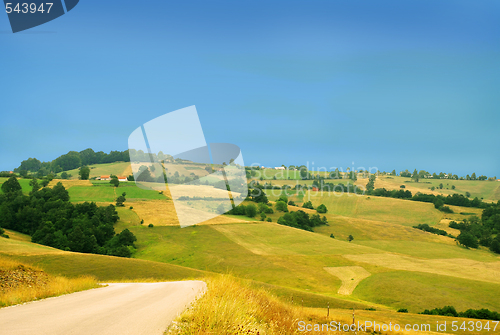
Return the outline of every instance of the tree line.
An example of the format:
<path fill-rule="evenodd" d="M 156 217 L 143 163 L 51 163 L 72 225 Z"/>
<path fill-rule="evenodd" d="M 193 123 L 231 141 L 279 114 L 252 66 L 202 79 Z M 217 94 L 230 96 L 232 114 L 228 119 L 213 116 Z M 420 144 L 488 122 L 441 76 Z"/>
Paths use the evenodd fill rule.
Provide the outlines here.
<path fill-rule="evenodd" d="M 457 241 L 462 245 L 469 248 L 478 248 L 480 245 L 488 248 L 493 252 L 500 254 L 500 200 L 498 203 L 484 209 L 480 219 L 476 216 L 472 216 L 468 219 L 465 219 L 461 222 L 457 222 L 453 221 L 449 223 L 449 227 L 460 230 L 460 234 L 457 238 Z"/>
<path fill-rule="evenodd" d="M 35 158 L 29 158 L 21 162 L 20 166 L 13 170 L 24 177 L 30 173 L 35 175 L 40 178 L 51 173 L 56 174 L 65 171 L 76 169 L 86 165 L 112 163 L 121 161 L 126 162 L 130 161 L 129 150 L 121 151 L 112 151 L 108 154 L 101 151 L 95 152 L 93 149 L 89 148 L 79 152 L 75 151 L 71 151 L 51 161 L 43 162 Z"/>
<path fill-rule="evenodd" d="M 19 183 L 16 177 L 12 175 L 1 187 L 3 194 L 0 194 L 0 227 L 6 228 L 30 235 L 33 242 L 68 251 L 102 254 L 124 257 L 130 257 L 135 249 L 134 243 L 137 238 L 127 229 L 118 234 L 115 233 L 114 224 L 120 219 L 114 206 L 101 207 L 92 202 L 88 202 L 77 204 L 70 203 L 70 197 L 63 185 L 59 183 L 52 188 L 46 187 L 41 187 L 36 179 L 31 181 L 32 190 L 28 196 L 23 194 Z"/>

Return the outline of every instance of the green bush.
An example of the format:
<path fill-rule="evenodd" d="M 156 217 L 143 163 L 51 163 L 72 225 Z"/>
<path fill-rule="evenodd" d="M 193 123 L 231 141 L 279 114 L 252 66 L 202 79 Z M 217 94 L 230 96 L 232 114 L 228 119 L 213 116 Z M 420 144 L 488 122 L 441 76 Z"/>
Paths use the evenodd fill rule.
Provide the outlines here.
<path fill-rule="evenodd" d="M 316 210 L 317 210 L 318 213 L 326 213 L 327 211 L 327 207 L 323 204 L 322 204 L 318 206 Z"/>
<path fill-rule="evenodd" d="M 408 313 L 408 310 L 405 308 L 401 308 L 400 310 L 399 308 L 397 312 L 400 313 Z"/>
<path fill-rule="evenodd" d="M 155 226 L 153 224 L 149 224 L 148 226 L 149 228 L 153 228 Z"/>

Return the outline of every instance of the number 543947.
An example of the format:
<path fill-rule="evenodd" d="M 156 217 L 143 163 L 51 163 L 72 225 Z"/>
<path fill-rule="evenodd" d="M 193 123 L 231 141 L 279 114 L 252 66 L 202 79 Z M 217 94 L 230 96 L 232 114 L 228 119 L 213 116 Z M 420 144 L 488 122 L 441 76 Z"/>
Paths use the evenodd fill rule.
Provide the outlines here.
<path fill-rule="evenodd" d="M 41 3 L 39 6 L 35 3 L 15 3 L 17 4 L 10 3 L 6 3 L 6 12 L 9 14 L 13 12 L 26 14 L 29 13 L 33 14 L 37 12 L 42 13 L 50 13 L 50 11 L 53 5 L 53 3 Z"/>

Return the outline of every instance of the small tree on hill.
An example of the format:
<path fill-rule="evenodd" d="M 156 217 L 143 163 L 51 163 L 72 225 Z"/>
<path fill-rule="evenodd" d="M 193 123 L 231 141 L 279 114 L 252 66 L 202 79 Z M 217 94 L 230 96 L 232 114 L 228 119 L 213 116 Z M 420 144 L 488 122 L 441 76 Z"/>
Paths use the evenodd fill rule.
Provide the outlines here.
<path fill-rule="evenodd" d="M 89 178 L 90 172 L 90 168 L 87 166 L 82 166 L 79 170 L 79 176 L 81 180 L 88 180 Z"/>
<path fill-rule="evenodd" d="M 348 236 L 348 241 L 350 242 L 355 238 L 351 235 Z"/>
<path fill-rule="evenodd" d="M 327 211 L 327 207 L 323 204 L 322 204 L 318 206 L 316 210 L 317 210 L 318 213 L 326 213 Z"/>
<path fill-rule="evenodd" d="M 116 200 L 116 206 L 119 207 L 124 207 L 124 203 L 126 200 L 125 195 L 126 197 L 126 193 L 124 191 L 121 196 L 119 196 Z"/>
<path fill-rule="evenodd" d="M 19 191 L 23 190 L 17 179 L 15 176 L 12 176 L 6 181 L 2 184 L 1 189 L 4 192 L 2 193 L 7 193 Z"/>
<path fill-rule="evenodd" d="M 114 175 L 110 182 L 110 184 L 114 186 L 114 187 L 118 187 L 119 185 L 119 181 L 117 177 L 115 176 Z"/>
<path fill-rule="evenodd" d="M 253 204 L 248 204 L 250 205 L 246 206 L 245 213 L 248 217 L 252 218 L 256 216 L 257 212 L 257 209 L 255 205 Z"/>
<path fill-rule="evenodd" d="M 275 207 L 277 211 L 288 212 L 288 207 L 286 202 L 280 200 L 276 202 L 276 206 Z"/>
<path fill-rule="evenodd" d="M 468 248 L 478 248 L 479 244 L 477 238 L 472 235 L 471 233 L 467 232 L 462 232 L 457 238 L 458 242 L 462 245 Z"/>
<path fill-rule="evenodd" d="M 312 205 L 311 201 L 308 201 L 304 203 L 302 207 L 303 207 L 303 208 L 314 209 L 313 205 Z"/>

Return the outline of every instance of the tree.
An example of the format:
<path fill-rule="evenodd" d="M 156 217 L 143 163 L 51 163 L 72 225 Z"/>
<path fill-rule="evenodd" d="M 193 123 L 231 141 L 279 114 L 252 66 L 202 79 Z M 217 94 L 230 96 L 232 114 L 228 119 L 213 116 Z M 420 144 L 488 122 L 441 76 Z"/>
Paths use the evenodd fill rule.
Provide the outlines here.
<path fill-rule="evenodd" d="M 330 235 L 331 238 L 335 238 L 335 237 L 332 232 Z"/>
<path fill-rule="evenodd" d="M 12 176 L 6 181 L 2 184 L 1 189 L 4 192 L 2 193 L 7 193 L 19 191 L 23 190 L 17 179 L 15 176 Z"/>
<path fill-rule="evenodd" d="M 266 217 L 267 217 L 265 213 L 260 213 L 260 221 L 265 221 Z"/>
<path fill-rule="evenodd" d="M 374 183 L 376 179 L 376 177 L 375 175 L 371 175 L 369 179 L 369 181 L 366 186 L 366 190 L 367 190 L 369 194 L 374 190 Z"/>
<path fill-rule="evenodd" d="M 454 185 L 451 186 L 453 190 L 457 187 Z"/>
<path fill-rule="evenodd" d="M 324 204 L 320 204 L 322 205 L 319 205 L 316 209 L 318 213 L 325 213 L 327 212 L 327 208 Z"/>
<path fill-rule="evenodd" d="M 391 173 L 392 176 L 396 176 L 396 172 L 394 169 Z"/>
<path fill-rule="evenodd" d="M 119 181 L 117 177 L 115 176 L 111 179 L 110 184 L 114 186 L 114 187 L 118 187 L 119 185 Z"/>
<path fill-rule="evenodd" d="M 69 177 L 68 173 L 66 172 L 62 172 L 61 174 L 61 178 L 64 179 L 68 179 Z"/>
<path fill-rule="evenodd" d="M 472 173 L 471 178 L 471 180 L 476 180 L 477 178 L 476 179 L 476 174 L 474 173 Z"/>
<path fill-rule="evenodd" d="M 282 201 L 277 201 L 275 206 L 277 211 L 288 212 L 288 207 L 286 202 Z"/>
<path fill-rule="evenodd" d="M 443 189 L 444 186 L 441 182 L 439 185 L 439 189 Z"/>
<path fill-rule="evenodd" d="M 30 186 L 32 186 L 32 192 L 31 190 L 30 195 L 34 194 L 36 192 L 40 189 L 40 187 L 38 183 L 36 178 L 34 178 L 29 182 Z"/>
<path fill-rule="evenodd" d="M 471 193 L 467 191 L 465 194 L 467 198 L 470 198 L 471 194 Z"/>
<path fill-rule="evenodd" d="M 126 197 L 126 193 L 124 191 L 121 196 L 119 196 L 116 200 L 116 206 L 119 207 L 124 207 L 124 203 L 126 200 L 125 195 Z"/>
<path fill-rule="evenodd" d="M 416 182 L 418 182 L 420 177 L 419 173 L 418 172 L 416 168 L 413 173 L 411 178 Z"/>
<path fill-rule="evenodd" d="M 257 209 L 255 205 L 253 204 L 249 204 L 248 206 L 247 204 L 245 211 L 247 216 L 251 218 L 255 217 L 257 213 Z"/>
<path fill-rule="evenodd" d="M 314 209 L 313 205 L 312 205 L 311 201 L 308 201 L 304 203 L 302 207 L 303 207 L 303 208 Z"/>
<path fill-rule="evenodd" d="M 348 236 L 348 241 L 350 242 L 355 238 L 351 235 Z"/>
<path fill-rule="evenodd" d="M 79 170 L 79 176 L 81 180 L 88 180 L 89 178 L 90 172 L 90 168 L 87 166 L 82 166 Z"/>
<path fill-rule="evenodd" d="M 470 233 L 463 231 L 457 238 L 458 242 L 462 245 L 468 248 L 478 248 L 479 244 L 477 238 Z"/>

